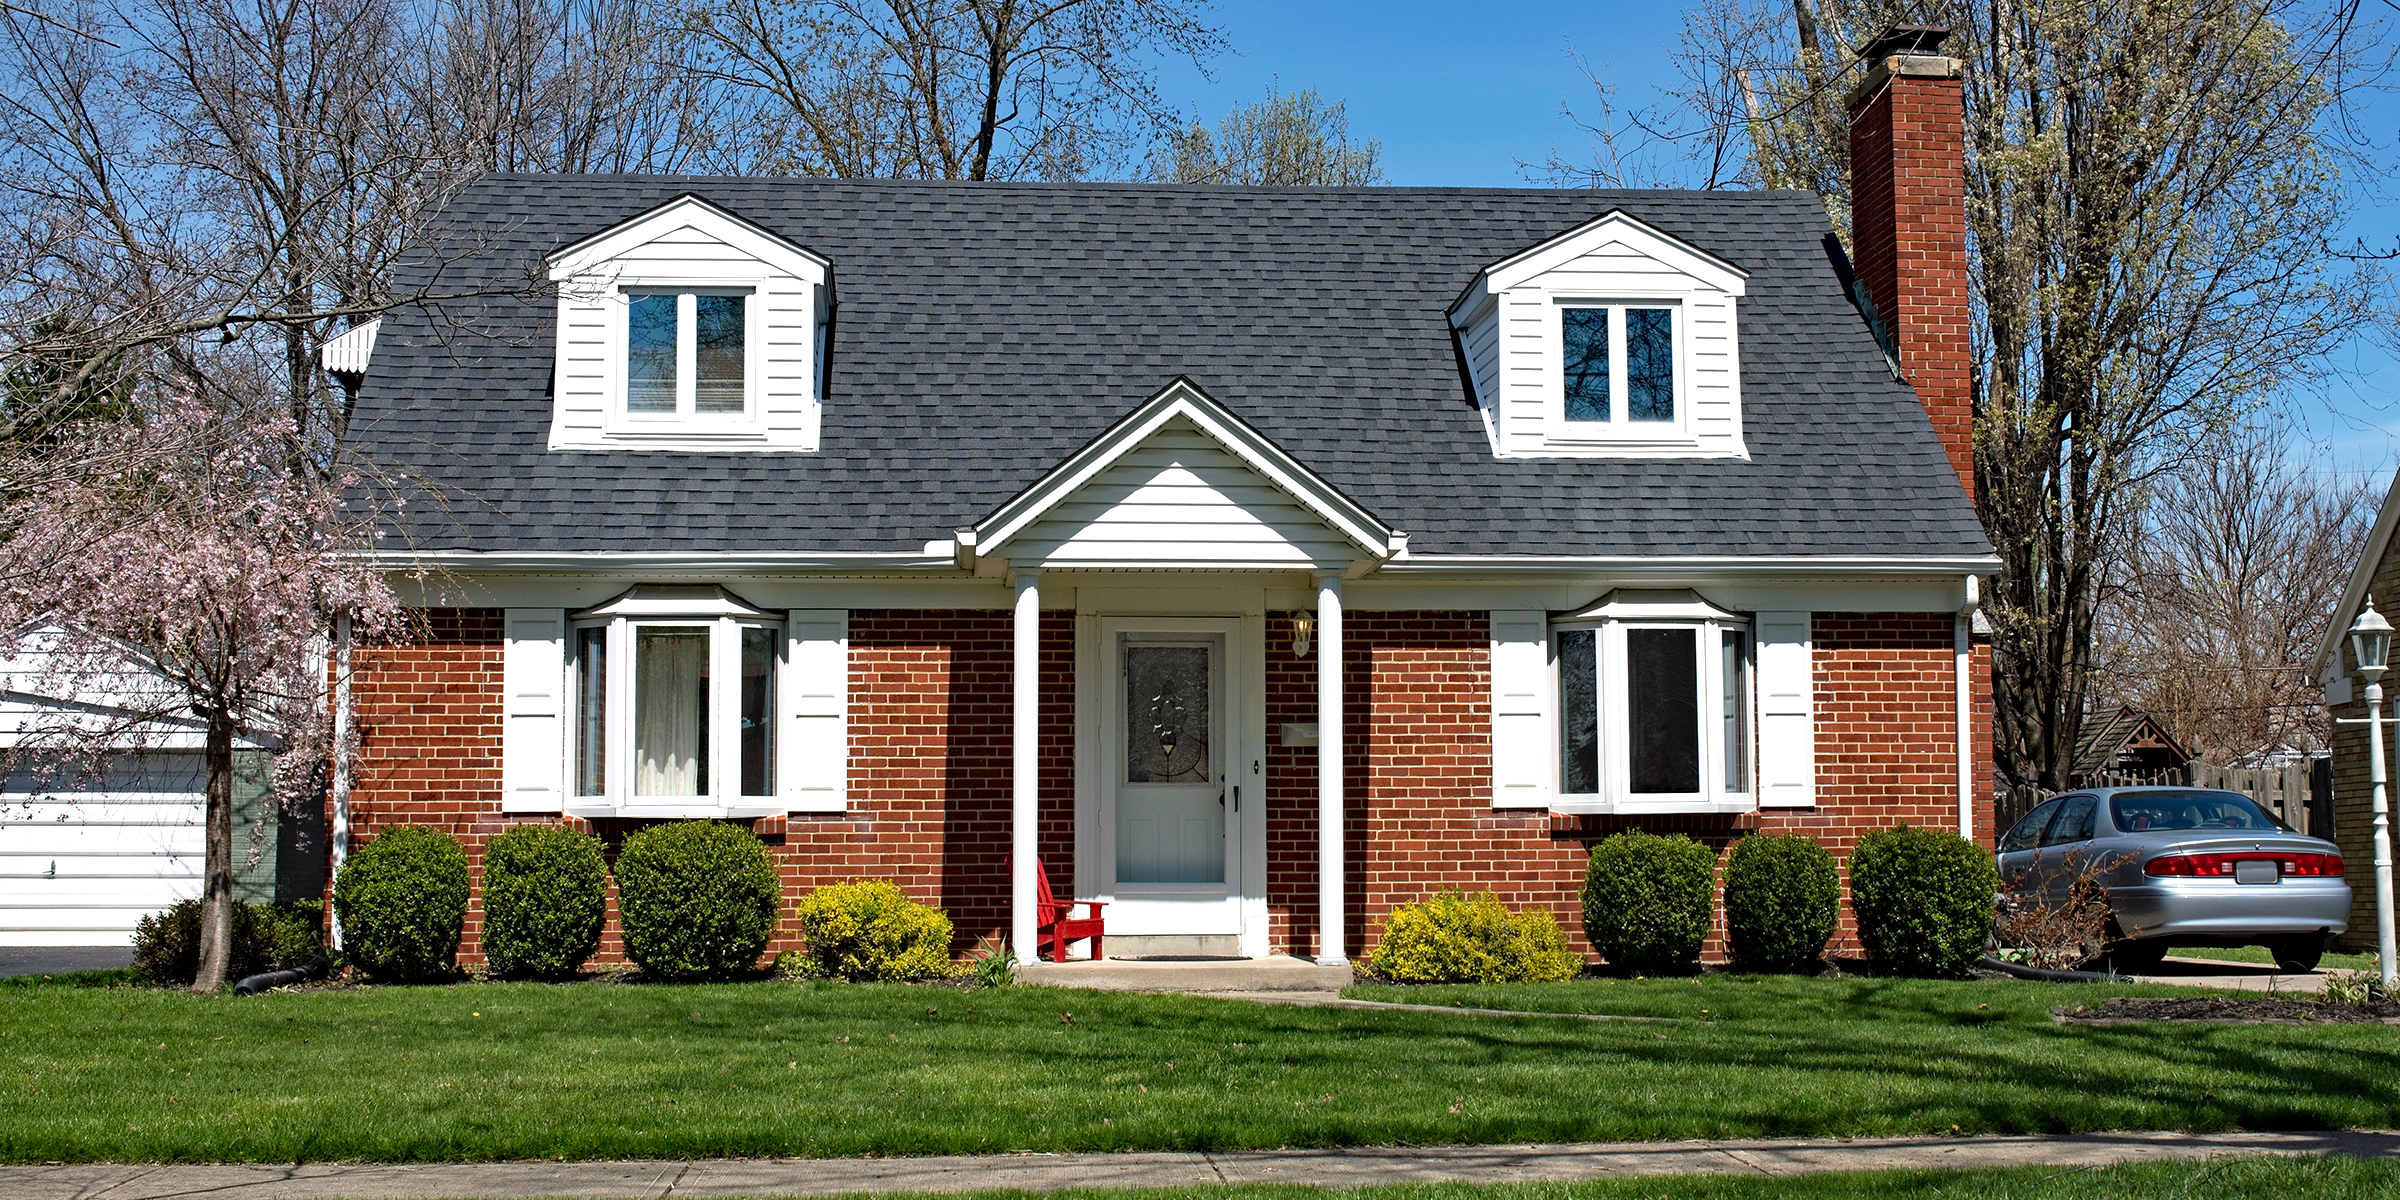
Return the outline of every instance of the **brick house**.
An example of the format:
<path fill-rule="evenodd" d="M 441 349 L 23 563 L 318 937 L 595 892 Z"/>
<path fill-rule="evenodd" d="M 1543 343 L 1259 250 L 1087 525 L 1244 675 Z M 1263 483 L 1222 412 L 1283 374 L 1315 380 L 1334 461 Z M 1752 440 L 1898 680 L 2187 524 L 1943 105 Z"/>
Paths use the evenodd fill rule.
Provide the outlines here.
<path fill-rule="evenodd" d="M 1875 45 L 1855 97 L 1856 272 L 1811 194 L 1405 189 L 1274 189 L 629 177 L 489 177 L 454 203 L 424 286 L 495 294 L 397 314 L 329 348 L 328 365 L 362 379 L 353 437 L 406 495 L 388 540 L 426 627 L 403 645 L 353 647 L 343 712 L 363 742 L 336 774 L 334 851 L 397 822 L 443 825 L 475 846 L 515 821 L 572 819 L 612 837 L 647 821 L 744 821 L 773 846 L 792 897 L 825 882 L 884 876 L 952 914 L 960 934 L 1030 938 L 1035 860 L 1059 894 L 1107 901 L 1111 954 L 1359 955 L 1394 904 L 1454 885 L 1553 910 L 1581 945 L 1577 891 L 1589 845 L 1626 827 L 1684 831 L 1720 847 L 1747 829 L 1804 829 L 1836 847 L 1901 819 L 1989 837 L 1986 651 L 1970 633 L 1978 576 L 1997 569 L 1972 508 L 1960 89 L 1935 30 L 1902 30 Z"/>

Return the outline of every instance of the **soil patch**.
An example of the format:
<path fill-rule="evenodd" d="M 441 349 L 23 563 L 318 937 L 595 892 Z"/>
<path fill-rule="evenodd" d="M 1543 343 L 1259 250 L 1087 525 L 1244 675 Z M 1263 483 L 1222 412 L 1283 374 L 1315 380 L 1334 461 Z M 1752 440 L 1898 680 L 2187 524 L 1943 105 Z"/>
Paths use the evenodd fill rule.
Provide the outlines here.
<path fill-rule="evenodd" d="M 2400 1024 L 2400 1002 L 2385 1001 L 2363 1004 L 2336 1003 L 2294 996 L 2238 994 L 2211 997 L 2113 998 L 2096 1007 L 2077 1005 L 2052 1010 L 2058 1022 L 2070 1024 L 2115 1024 L 2141 1022 L 2275 1023 L 2286 1024 L 2341 1023 Z"/>

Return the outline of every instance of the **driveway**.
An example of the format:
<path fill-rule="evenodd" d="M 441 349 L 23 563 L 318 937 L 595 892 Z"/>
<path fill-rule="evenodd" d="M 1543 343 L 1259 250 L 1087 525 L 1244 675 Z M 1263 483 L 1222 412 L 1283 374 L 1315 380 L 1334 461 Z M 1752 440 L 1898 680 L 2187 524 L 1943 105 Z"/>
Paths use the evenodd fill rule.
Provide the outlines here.
<path fill-rule="evenodd" d="M 89 947 L 0 947 L 0 977 L 63 973 L 131 967 L 133 952 L 129 945 Z"/>

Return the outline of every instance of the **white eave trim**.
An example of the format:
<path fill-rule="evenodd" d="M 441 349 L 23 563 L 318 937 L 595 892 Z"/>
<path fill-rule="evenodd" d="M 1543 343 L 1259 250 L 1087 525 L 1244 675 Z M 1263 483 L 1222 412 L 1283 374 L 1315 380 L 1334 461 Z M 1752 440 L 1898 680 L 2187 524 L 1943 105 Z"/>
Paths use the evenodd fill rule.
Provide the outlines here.
<path fill-rule="evenodd" d="M 323 344 L 320 351 L 321 366 L 324 370 L 339 374 L 364 374 L 368 369 L 382 319 L 378 318 L 353 328 Z"/>
<path fill-rule="evenodd" d="M 489 571 L 588 574 L 814 571 L 851 573 L 934 572 L 953 575 L 958 569 L 951 553 L 809 552 L 572 552 L 384 551 L 375 556 L 391 571 L 417 567 L 454 571 Z"/>
<path fill-rule="evenodd" d="M 687 224 L 762 262 L 812 268 L 791 270 L 796 277 L 817 283 L 829 283 L 832 264 L 825 256 L 736 215 L 693 193 L 686 193 L 556 251 L 545 259 L 551 282 L 561 282 L 599 269 L 627 252 Z"/>
<path fill-rule="evenodd" d="M 1381 574 L 1493 577 L 1502 576 L 1548 576 L 1593 574 L 1615 576 L 1650 574 L 1680 578 L 1700 573 L 1728 576 L 1836 576 L 1854 578 L 1916 577 L 1996 574 L 2002 567 L 1997 556 L 1454 556 L 1416 554 L 1383 567 Z"/>
<path fill-rule="evenodd" d="M 2396 526 L 2400 526 L 2400 471 L 2396 471 L 2393 482 L 2388 488 L 2360 557 L 2351 574 L 2340 604 L 2322 636 L 2312 664 L 2313 673 L 2322 681 L 2329 683 L 2340 675 L 2339 647 L 2348 627 L 2360 610 L 2377 569 L 2388 551 Z M 2383 608 L 2392 608 L 2392 599 L 2386 599 Z"/>
<path fill-rule="evenodd" d="M 1536 245 L 1489 264 L 1464 289 L 1448 310 L 1454 328 L 1462 329 L 1473 323 L 1492 296 L 1611 241 L 1625 241 L 1635 245 L 1645 254 L 1737 299 L 1746 295 L 1747 271 L 1682 239 L 1660 230 L 1619 209 L 1612 209 L 1590 221 Z"/>
<path fill-rule="evenodd" d="M 1365 558 L 1382 561 L 1405 556 L 1407 539 L 1342 494 L 1187 379 L 1180 377 L 975 526 L 959 530 L 956 541 L 962 566 L 976 559 L 1003 558 L 1007 541 L 1032 526 L 1174 418 L 1185 418 L 1356 546 Z"/>

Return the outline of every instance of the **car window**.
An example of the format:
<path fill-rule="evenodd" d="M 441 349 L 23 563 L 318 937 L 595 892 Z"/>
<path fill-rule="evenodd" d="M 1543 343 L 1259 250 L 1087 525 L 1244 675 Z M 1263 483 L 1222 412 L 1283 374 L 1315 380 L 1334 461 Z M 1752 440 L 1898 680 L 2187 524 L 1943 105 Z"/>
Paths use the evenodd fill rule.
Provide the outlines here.
<path fill-rule="evenodd" d="M 2117 829 L 2124 832 L 2217 830 L 2286 831 L 2290 828 L 2239 793 L 2190 789 L 2169 791 L 2123 793 L 2110 797 L 2110 816 Z"/>
<path fill-rule="evenodd" d="M 2040 835 L 2056 812 L 2061 802 L 2053 799 L 2036 808 L 2013 827 L 2001 842 L 1999 851 L 2005 853 L 2032 849 L 2038 842 Z"/>
<path fill-rule="evenodd" d="M 2095 798 L 2090 796 L 2071 796 L 2062 800 L 2060 810 L 2048 827 L 2039 844 L 2046 846 L 2090 840 L 2094 833 L 2097 805 Z"/>

